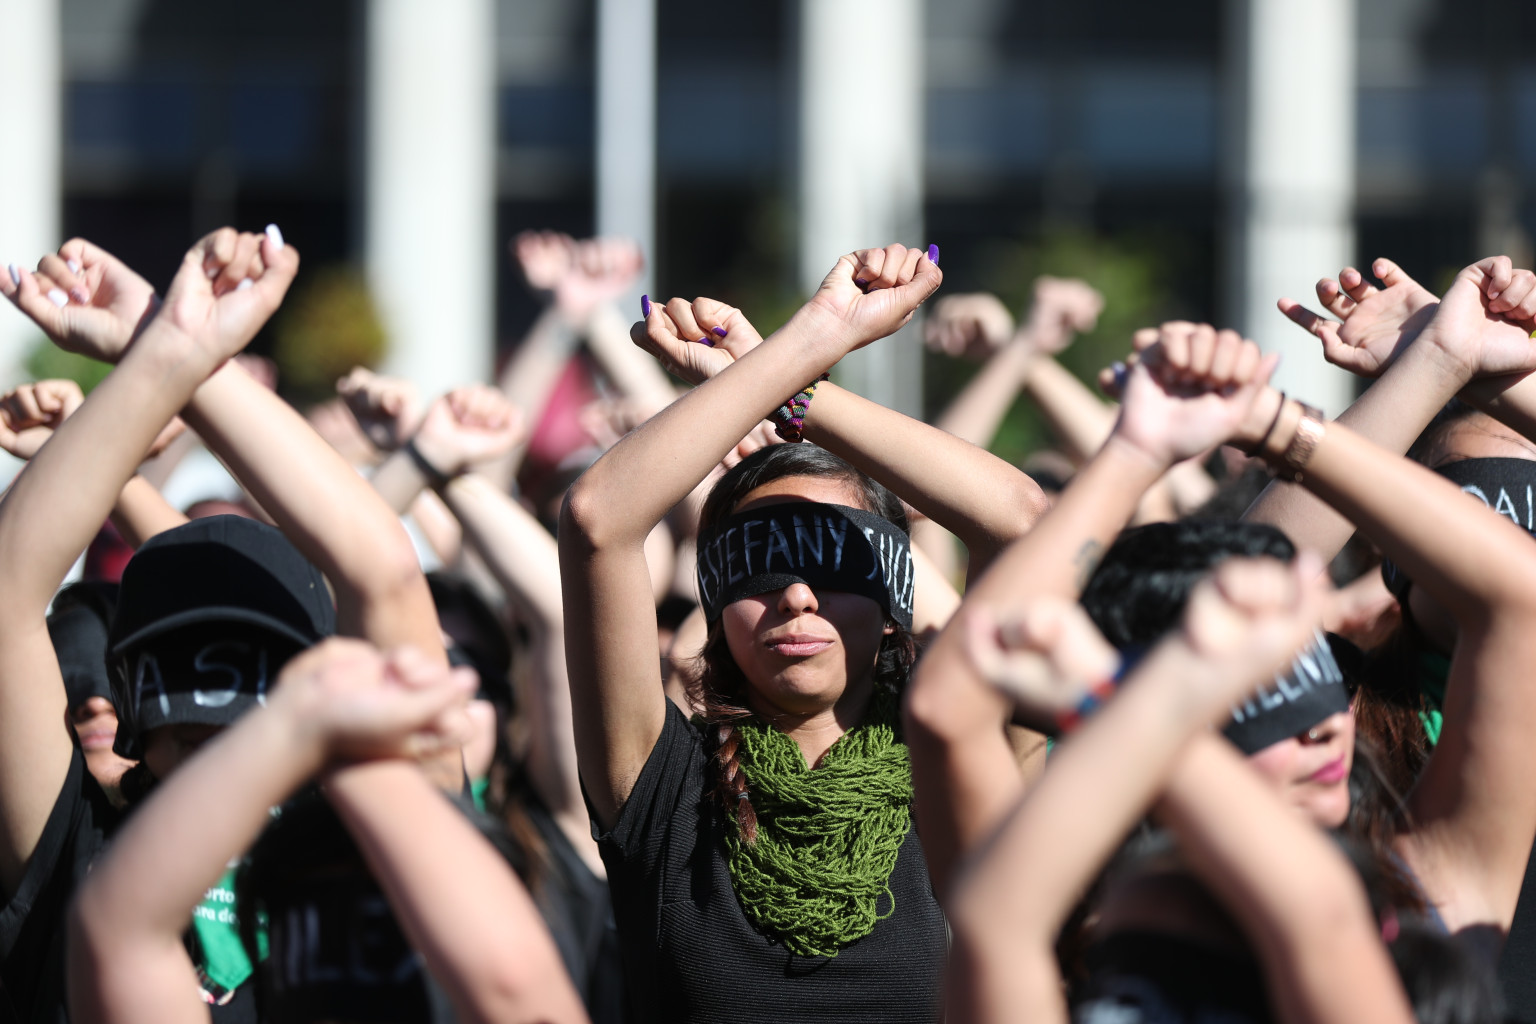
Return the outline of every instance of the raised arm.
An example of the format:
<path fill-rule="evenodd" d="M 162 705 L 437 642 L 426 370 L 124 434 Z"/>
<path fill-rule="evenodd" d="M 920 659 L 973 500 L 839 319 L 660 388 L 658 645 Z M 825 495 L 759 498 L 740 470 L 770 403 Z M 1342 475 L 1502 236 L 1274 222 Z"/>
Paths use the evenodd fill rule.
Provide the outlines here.
<path fill-rule="evenodd" d="M 656 524 L 763 418 L 852 350 L 895 331 L 937 287 L 942 275 L 921 251 L 894 246 L 889 250 L 869 250 L 841 258 L 811 300 L 778 332 L 622 439 L 589 469 L 568 492 L 561 516 L 559 540 L 568 663 L 575 713 L 576 742 L 582 777 L 599 821 L 611 824 L 661 733 L 665 699 L 656 661 L 658 645 L 651 586 L 643 552 L 644 540 Z M 854 279 L 875 280 L 887 260 L 901 266 L 897 286 L 864 292 Z M 715 353 L 707 345 L 689 344 L 679 357 Z M 658 305 L 649 307 L 647 321 L 665 315 Z M 634 328 L 642 338 L 650 323 Z"/>
<path fill-rule="evenodd" d="M 1155 349 L 1199 339 L 1221 355 L 1205 368 L 1219 388 L 1231 387 L 1232 394 L 1192 396 L 1159 383 L 1141 362 L 1128 371 L 1122 408 L 1113 434 L 1030 533 L 1014 543 L 967 589 L 965 605 L 929 649 L 913 674 L 906 706 L 907 737 L 919 799 L 915 803 L 931 875 L 941 899 L 958 859 L 993 829 L 1024 789 L 1007 743 L 993 740 L 1011 710 L 979 676 L 964 655 L 965 607 L 973 602 L 1011 602 L 1030 596 L 1054 595 L 1075 600 L 1109 544 L 1131 517 L 1145 493 L 1174 463 L 1229 439 L 1245 416 L 1274 363 L 1233 333 L 1187 324 L 1169 324 L 1151 336 L 1161 339 Z"/>
<path fill-rule="evenodd" d="M 1214 735 L 1195 736 L 1179 759 L 1158 807 L 1158 819 L 1176 835 L 1184 859 L 1238 922 L 1259 956 L 1278 1018 L 1287 1024 L 1371 1023 L 1408 1024 L 1415 1019 L 1359 879 L 1336 845 L 1318 828 L 1283 803 L 1270 784 L 1257 775 L 1234 747 Z"/>
<path fill-rule="evenodd" d="M 1193 593 L 1182 630 L 1163 642 L 1139 664 L 1108 704 L 1058 747 L 1051 768 L 1032 791 L 1012 807 L 993 834 L 979 845 L 950 902 L 949 917 L 954 936 L 946 1019 L 963 1022 L 1068 1020 L 1053 946 L 1067 916 L 1130 829 L 1160 791 L 1188 740 L 1291 657 L 1321 613 L 1321 592 L 1315 559 L 1300 559 L 1293 569 L 1262 562 L 1229 561 Z M 970 642 L 982 670 L 1033 714 L 1053 714 L 1102 680 L 1117 658 L 1077 606 L 1059 598 L 1045 598 L 1020 611 L 996 612 L 984 628 L 971 627 Z"/>
<path fill-rule="evenodd" d="M 1404 454 L 1442 406 L 1470 385 L 1483 391 L 1506 388 L 1514 377 L 1536 368 L 1536 346 L 1528 340 L 1529 326 L 1510 321 L 1511 300 L 1521 299 L 1536 283 L 1536 275 L 1514 271 L 1507 257 L 1488 258 L 1462 270 L 1440 304 L 1390 261 L 1378 260 L 1375 269 L 1386 287 L 1378 290 L 1349 267 L 1338 282 L 1320 281 L 1317 294 L 1327 309 L 1345 317 L 1343 325 L 1323 318 L 1287 298 L 1280 301 L 1281 310 L 1321 339 L 1325 356 L 1336 364 L 1379 380 L 1337 418 L 1339 423 L 1395 454 Z M 1264 491 L 1243 518 L 1276 526 L 1296 541 L 1332 559 L 1352 535 L 1355 526 L 1325 503 L 1293 484 L 1277 480 Z"/>
<path fill-rule="evenodd" d="M 1528 782 L 1536 770 L 1536 751 L 1528 739 L 1536 717 L 1536 689 L 1518 684 L 1536 655 L 1536 595 L 1529 582 L 1536 577 L 1536 548 L 1525 531 L 1430 470 L 1388 452 L 1338 424 L 1305 424 L 1298 403 L 1286 402 L 1265 451 L 1270 459 L 1294 464 L 1314 439 L 1317 443 L 1304 462 L 1303 485 L 1353 522 L 1455 621 L 1458 633 L 1447 686 L 1442 736 L 1408 801 L 1410 828 L 1399 840 L 1400 851 L 1453 931 L 1477 923 L 1508 930 L 1536 823 L 1536 796 Z M 1275 410 L 1280 396 L 1268 391 L 1258 405 Z"/>
<path fill-rule="evenodd" d="M 164 306 L 123 361 L 37 453 L 0 502 L 0 643 L 0 885 L 9 896 L 23 875 L 68 770 L 72 750 L 64 716 L 65 691 L 45 620 L 47 605 L 72 564 L 92 538 L 154 438 L 214 368 L 241 349 L 278 306 L 298 267 L 294 250 L 225 229 L 202 240 L 186 254 Z M 58 316 L 63 312 L 41 295 L 36 276 L 22 271 L 12 289 L 24 311 L 41 301 Z M 261 266 L 254 266 L 250 257 L 260 246 Z M 240 289 L 236 282 L 250 279 L 253 286 Z"/>
<path fill-rule="evenodd" d="M 265 708 L 250 713 L 199 751 L 186 766 L 164 781 L 124 827 L 80 887 L 71 915 L 68 971 L 71 1020 L 99 1024 L 193 1024 L 211 1019 L 193 984 L 193 967 L 181 940 L 197 904 L 232 859 L 253 843 L 275 807 L 329 761 L 400 756 L 429 743 L 454 742 L 465 729 L 463 706 L 474 689 L 471 673 L 451 673 L 418 654 L 397 656 L 394 664 L 356 640 L 330 640 L 297 657 L 285 668 Z"/>
<path fill-rule="evenodd" d="M 477 1024 L 586 1024 L 588 1017 L 538 909 L 505 860 L 462 814 L 410 763 L 398 760 L 372 762 L 339 770 L 326 782 L 327 797 L 356 841 L 372 873 L 387 896 L 400 927 L 448 995 L 460 1020 Z"/>

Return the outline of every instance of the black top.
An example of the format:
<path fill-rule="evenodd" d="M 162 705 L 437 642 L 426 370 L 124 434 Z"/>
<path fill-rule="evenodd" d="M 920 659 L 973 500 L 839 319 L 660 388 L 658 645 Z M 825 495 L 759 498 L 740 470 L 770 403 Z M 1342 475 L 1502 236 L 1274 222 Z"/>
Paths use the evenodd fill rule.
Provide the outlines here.
<path fill-rule="evenodd" d="M 737 899 L 723 852 L 722 827 L 728 823 L 708 794 L 709 758 L 703 737 L 669 700 L 663 730 L 612 831 L 594 830 L 609 877 L 633 1019 L 638 1022 L 749 1024 L 756 1022 L 934 1022 L 940 1019 L 940 989 L 947 951 L 946 924 L 932 891 L 919 839 L 909 828 L 889 883 L 895 909 L 868 935 L 831 958 L 800 957 L 752 928 Z"/>
<path fill-rule="evenodd" d="M 548 866 L 536 885 L 535 898 L 556 946 L 594 1024 L 620 1024 L 626 1019 L 620 943 L 606 880 L 593 873 L 544 805 L 531 797 L 526 806 L 528 818 L 548 849 Z"/>
<path fill-rule="evenodd" d="M 1505 999 L 1507 1020 L 1521 1024 L 1536 1024 L 1536 847 L 1528 861 L 1516 908 L 1498 967 L 1498 975 Z"/>
<path fill-rule="evenodd" d="M 66 915 L 76 888 L 122 818 L 86 768 L 82 751 L 76 745 L 66 778 L 16 893 L 0 912 L 0 978 L 6 1004 L 0 1007 L 0 1021 L 8 1011 L 15 1020 L 27 1024 L 63 1024 L 68 1021 L 65 993 L 65 963 Z M 228 1005 L 211 1007 L 215 1024 L 253 1024 L 256 1018 L 250 984 L 241 985 Z"/>

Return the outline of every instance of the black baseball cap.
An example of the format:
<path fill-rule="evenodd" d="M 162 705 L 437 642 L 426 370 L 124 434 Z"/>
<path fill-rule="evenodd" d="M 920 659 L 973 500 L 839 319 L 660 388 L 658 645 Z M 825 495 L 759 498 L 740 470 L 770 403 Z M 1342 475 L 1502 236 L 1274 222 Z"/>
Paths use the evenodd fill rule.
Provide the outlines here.
<path fill-rule="evenodd" d="M 109 632 L 107 654 L 120 723 L 115 748 L 124 757 L 142 757 L 138 742 L 144 731 L 160 725 L 186 723 L 226 724 L 263 699 L 266 684 L 294 654 L 335 633 L 335 610 L 322 575 L 277 529 L 249 518 L 225 515 L 198 519 L 157 535 L 140 547 L 124 570 L 118 604 Z"/>

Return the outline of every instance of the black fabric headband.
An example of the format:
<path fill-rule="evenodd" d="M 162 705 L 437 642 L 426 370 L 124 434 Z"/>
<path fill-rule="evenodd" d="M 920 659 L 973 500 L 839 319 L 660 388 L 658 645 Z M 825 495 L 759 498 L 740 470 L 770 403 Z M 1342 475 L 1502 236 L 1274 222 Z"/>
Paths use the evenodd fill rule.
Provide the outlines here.
<path fill-rule="evenodd" d="M 1333 715 L 1348 710 L 1349 700 L 1342 673 L 1326 635 L 1319 630 L 1307 647 L 1297 654 L 1289 670 L 1233 709 L 1230 721 L 1223 729 L 1223 734 L 1246 754 L 1253 754 L 1277 742 L 1304 732 Z"/>
<path fill-rule="evenodd" d="M 699 537 L 696 573 L 701 605 L 712 622 L 732 602 L 802 583 L 811 587 L 860 594 L 878 602 L 887 615 L 909 631 L 912 627 L 913 601 L 913 566 L 908 535 L 886 519 L 862 509 L 811 502 L 793 502 L 763 506 L 734 514 Z"/>

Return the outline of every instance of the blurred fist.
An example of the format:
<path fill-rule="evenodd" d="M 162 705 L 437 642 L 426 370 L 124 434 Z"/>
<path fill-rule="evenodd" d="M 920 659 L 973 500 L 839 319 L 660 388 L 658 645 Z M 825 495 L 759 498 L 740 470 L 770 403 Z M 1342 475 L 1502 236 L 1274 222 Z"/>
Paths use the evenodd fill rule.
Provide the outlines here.
<path fill-rule="evenodd" d="M 452 391 L 432 404 L 413 440 L 417 450 L 433 468 L 450 477 L 467 472 L 479 465 L 509 454 L 524 437 L 522 415 L 498 389 L 483 385 L 473 385 Z"/>
<path fill-rule="evenodd" d="M 1034 300 L 1027 322 L 1029 342 L 1036 351 L 1054 355 L 1065 349 L 1076 334 L 1088 332 L 1095 327 L 1103 306 L 1103 296 L 1082 280 L 1042 276 L 1034 282 Z"/>
<path fill-rule="evenodd" d="M 0 397 L 0 447 L 17 458 L 30 459 L 52 435 L 55 429 L 83 403 L 83 392 L 73 380 L 57 379 L 22 385 Z"/>
<path fill-rule="evenodd" d="M 952 356 L 979 360 L 984 359 L 1009 342 L 1014 337 L 1015 325 L 1014 318 L 1000 299 L 989 293 L 971 293 L 947 296 L 936 303 L 924 324 L 925 341 L 931 349 Z"/>
<path fill-rule="evenodd" d="M 638 244 L 631 239 L 602 237 L 578 241 L 561 232 L 529 232 L 518 234 L 511 247 L 531 288 L 550 294 L 562 315 L 572 324 L 583 327 L 600 305 L 617 300 L 632 289 L 644 267 L 644 257 Z"/>
<path fill-rule="evenodd" d="M 414 384 L 406 379 L 385 377 L 363 367 L 355 367 L 348 375 L 337 382 L 337 392 L 370 442 L 383 451 L 394 451 L 415 433 L 421 422 L 420 400 Z"/>

